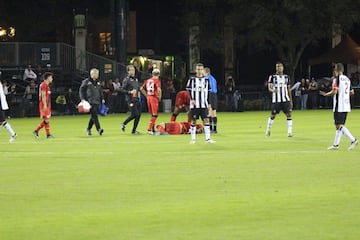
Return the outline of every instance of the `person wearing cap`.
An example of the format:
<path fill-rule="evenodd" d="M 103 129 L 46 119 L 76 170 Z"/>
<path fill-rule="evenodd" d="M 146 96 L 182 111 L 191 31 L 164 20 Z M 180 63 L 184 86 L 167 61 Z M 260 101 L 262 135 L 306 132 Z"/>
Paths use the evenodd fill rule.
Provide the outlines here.
<path fill-rule="evenodd" d="M 13 142 L 15 139 L 17 135 L 16 134 L 9 123 L 5 120 L 5 115 L 4 111 L 8 110 L 9 109 L 8 104 L 6 98 L 1 80 L 1 76 L 2 74 L 0 71 L 0 124 L 1 124 L 0 126 L 3 126 L 10 134 L 10 138 L 9 142 Z"/>
<path fill-rule="evenodd" d="M 159 103 L 161 100 L 162 92 L 161 87 L 161 83 L 159 78 L 160 74 L 160 70 L 156 68 L 152 70 L 152 77 L 146 80 L 141 87 L 140 90 L 147 100 L 148 110 L 151 115 L 151 117 L 147 132 L 151 135 L 155 134 L 155 130 L 154 128 L 157 117 L 158 117 Z"/>

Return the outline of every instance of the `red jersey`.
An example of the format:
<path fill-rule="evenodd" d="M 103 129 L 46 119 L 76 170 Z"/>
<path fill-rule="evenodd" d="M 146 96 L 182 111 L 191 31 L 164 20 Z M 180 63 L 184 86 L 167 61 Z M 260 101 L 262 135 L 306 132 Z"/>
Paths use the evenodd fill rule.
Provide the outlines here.
<path fill-rule="evenodd" d="M 188 107 L 190 103 L 190 99 L 189 92 L 187 90 L 183 90 L 183 91 L 178 92 L 176 96 L 175 105 L 177 107 L 180 109 L 185 108 L 183 107 Z"/>
<path fill-rule="evenodd" d="M 168 122 L 170 123 L 165 123 L 165 131 L 169 134 L 181 134 L 183 133 L 182 128 L 182 126 L 180 122 Z"/>
<path fill-rule="evenodd" d="M 49 120 L 51 116 L 51 99 L 50 97 L 51 93 L 50 88 L 48 84 L 44 82 L 43 81 L 40 85 L 39 90 L 39 106 L 40 118 L 45 120 Z M 42 96 L 42 92 L 45 92 L 45 100 L 47 107 L 48 108 L 44 109 L 44 105 Z"/>
<path fill-rule="evenodd" d="M 152 77 L 154 78 L 147 79 L 142 86 L 143 89 L 145 89 L 148 97 L 152 96 L 153 97 L 159 98 L 159 91 L 158 91 L 161 87 L 161 83 L 159 79 Z"/>
<path fill-rule="evenodd" d="M 51 93 L 50 88 L 48 84 L 44 82 L 42 82 L 39 87 L 39 108 L 42 109 L 43 109 L 44 106 L 42 96 L 42 92 L 45 92 L 45 100 L 47 104 L 47 108 L 51 109 L 51 101 L 50 97 Z"/>

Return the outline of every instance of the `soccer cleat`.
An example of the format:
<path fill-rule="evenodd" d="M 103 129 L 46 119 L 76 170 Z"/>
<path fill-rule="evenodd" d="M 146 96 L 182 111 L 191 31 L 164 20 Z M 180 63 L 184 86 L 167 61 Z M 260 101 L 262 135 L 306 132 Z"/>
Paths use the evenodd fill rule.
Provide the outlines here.
<path fill-rule="evenodd" d="M 148 129 L 147 134 L 151 135 L 155 135 L 155 132 L 149 130 Z"/>
<path fill-rule="evenodd" d="M 210 143 L 211 144 L 216 143 L 216 141 L 211 139 L 207 139 L 206 142 L 206 143 Z"/>
<path fill-rule="evenodd" d="M 125 125 L 122 123 L 120 126 L 121 131 L 124 132 L 125 132 Z"/>
<path fill-rule="evenodd" d="M 34 129 L 33 134 L 35 138 L 39 138 L 38 132 L 35 130 Z"/>
<path fill-rule="evenodd" d="M 291 133 L 288 133 L 288 137 L 290 137 L 290 138 L 295 136 Z"/>
<path fill-rule="evenodd" d="M 138 131 L 133 131 L 132 134 L 135 135 L 139 135 L 142 134 Z"/>
<path fill-rule="evenodd" d="M 98 132 L 98 133 L 101 137 L 104 131 L 103 129 L 99 129 Z"/>
<path fill-rule="evenodd" d="M 90 129 L 86 128 L 86 132 L 88 136 L 91 136 L 92 134 Z"/>
<path fill-rule="evenodd" d="M 354 149 L 358 143 L 358 141 L 356 138 L 351 144 L 348 149 L 349 151 Z"/>
<path fill-rule="evenodd" d="M 195 144 L 197 142 L 195 140 L 191 140 L 190 143 L 191 144 Z"/>
<path fill-rule="evenodd" d="M 265 136 L 268 137 L 270 137 L 270 130 L 266 130 Z"/>
<path fill-rule="evenodd" d="M 47 139 L 54 138 L 55 138 L 53 135 L 49 134 L 48 136 L 47 134 Z"/>
<path fill-rule="evenodd" d="M 338 150 L 339 146 L 337 145 L 333 145 L 327 148 L 329 150 Z"/>
<path fill-rule="evenodd" d="M 14 135 L 10 137 L 9 141 L 10 143 L 14 142 L 17 136 L 16 132 Z"/>

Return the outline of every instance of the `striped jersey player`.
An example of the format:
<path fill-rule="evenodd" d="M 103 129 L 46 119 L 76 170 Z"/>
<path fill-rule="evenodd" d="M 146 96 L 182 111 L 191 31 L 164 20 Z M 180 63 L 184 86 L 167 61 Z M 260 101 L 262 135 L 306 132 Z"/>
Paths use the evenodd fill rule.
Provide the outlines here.
<path fill-rule="evenodd" d="M 276 73 L 269 76 L 268 83 L 268 89 L 272 95 L 272 104 L 271 115 L 268 120 L 267 129 L 265 134 L 267 138 L 270 136 L 270 132 L 276 115 L 282 110 L 286 115 L 287 119 L 288 133 L 288 137 L 293 137 L 292 130 L 292 99 L 290 87 L 290 79 L 288 75 L 284 74 L 284 65 L 280 62 L 276 62 Z"/>
<path fill-rule="evenodd" d="M 347 76 L 343 74 L 344 68 L 343 63 L 337 63 L 334 67 L 334 75 L 337 77 L 334 77 L 332 85 L 332 90 L 326 93 L 322 91 L 319 92 L 323 96 L 333 96 L 333 103 L 334 121 L 336 132 L 333 145 L 327 148 L 330 150 L 338 150 L 339 146 L 342 135 L 345 135 L 351 143 L 347 150 L 353 150 L 356 146 L 358 142 L 357 140 L 350 132 L 345 126 L 345 123 L 347 118 L 347 114 L 351 111 L 350 96 L 354 95 L 354 91 L 351 87 L 351 82 Z"/>
<path fill-rule="evenodd" d="M 196 141 L 196 121 L 200 116 L 203 120 L 206 143 L 215 143 L 215 141 L 210 138 L 210 125 L 208 115 L 208 99 L 209 95 L 210 87 L 209 79 L 203 75 L 204 70 L 204 66 L 202 63 L 198 63 L 195 68 L 196 74 L 195 76 L 190 78 L 187 83 L 186 88 L 188 90 L 190 97 L 191 128 L 190 126 L 191 139 L 190 144 L 194 144 Z"/>

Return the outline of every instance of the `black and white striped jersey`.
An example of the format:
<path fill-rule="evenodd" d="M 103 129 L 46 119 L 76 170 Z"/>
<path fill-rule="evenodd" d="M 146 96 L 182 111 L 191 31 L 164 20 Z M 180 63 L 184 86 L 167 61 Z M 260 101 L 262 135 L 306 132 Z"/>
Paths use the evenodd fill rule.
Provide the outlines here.
<path fill-rule="evenodd" d="M 186 90 L 188 90 L 190 97 L 191 100 L 195 100 L 195 106 L 190 100 L 190 108 L 208 108 L 208 100 L 210 88 L 209 79 L 205 77 L 191 77 L 188 81 L 186 86 Z"/>
<path fill-rule="evenodd" d="M 268 84 L 272 84 L 272 86 L 275 91 L 276 92 L 272 92 L 272 103 L 289 102 L 290 100 L 289 92 L 288 90 L 290 86 L 290 79 L 288 75 L 281 75 L 276 74 L 269 76 L 268 83 Z"/>
<path fill-rule="evenodd" d="M 337 90 L 337 95 L 336 93 L 333 97 L 333 111 L 336 112 L 350 112 L 351 110 L 350 97 L 350 93 L 352 89 L 350 80 L 346 75 L 340 74 L 337 78 L 333 79 L 333 83 L 332 87 Z"/>

